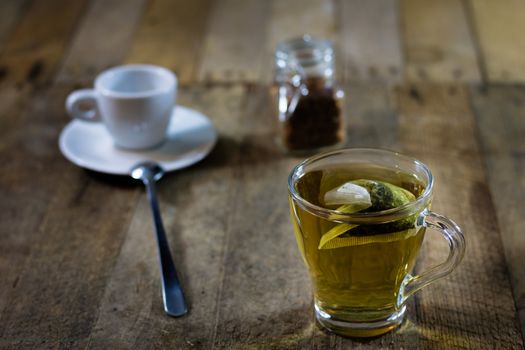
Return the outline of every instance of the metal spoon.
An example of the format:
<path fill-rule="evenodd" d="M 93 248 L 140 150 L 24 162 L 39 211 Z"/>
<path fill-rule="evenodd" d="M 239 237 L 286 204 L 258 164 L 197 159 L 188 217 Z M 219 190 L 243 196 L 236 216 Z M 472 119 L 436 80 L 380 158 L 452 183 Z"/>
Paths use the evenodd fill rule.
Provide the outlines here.
<path fill-rule="evenodd" d="M 187 313 L 187 307 L 174 264 L 166 237 L 156 196 L 155 182 L 161 179 L 164 174 L 164 170 L 157 164 L 152 162 L 144 162 L 133 167 L 131 171 L 131 175 L 134 179 L 141 180 L 145 185 L 154 221 L 157 239 L 161 270 L 162 290 L 163 299 L 165 312 L 169 315 L 175 317 L 181 316 Z"/>

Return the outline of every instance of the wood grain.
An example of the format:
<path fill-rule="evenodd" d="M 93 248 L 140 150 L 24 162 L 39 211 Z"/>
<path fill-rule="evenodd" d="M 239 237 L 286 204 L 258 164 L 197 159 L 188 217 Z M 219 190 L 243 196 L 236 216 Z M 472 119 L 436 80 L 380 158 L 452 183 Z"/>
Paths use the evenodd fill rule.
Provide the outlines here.
<path fill-rule="evenodd" d="M 148 4 L 134 40 L 131 50 L 126 59 L 126 63 L 148 63 L 164 66 L 175 71 L 180 83 L 184 84 L 195 80 L 200 59 L 201 49 L 211 4 L 211 0 L 197 0 L 193 1 L 177 0 L 152 0 Z"/>
<path fill-rule="evenodd" d="M 307 342 L 312 329 L 310 322 L 310 291 L 306 288 L 307 276 L 300 260 L 288 218 L 288 206 L 286 198 L 286 178 L 289 171 L 297 160 L 282 158 L 273 143 L 271 125 L 268 121 L 269 105 L 267 90 L 263 88 L 254 88 L 243 104 L 242 114 L 252 116 L 241 120 L 242 150 L 236 170 L 235 185 L 231 200 L 231 213 L 223 263 L 224 267 L 222 286 L 218 297 L 217 328 L 214 334 L 214 347 L 219 349 L 242 348 L 273 348 L 296 347 Z"/>
<path fill-rule="evenodd" d="M 63 107 L 63 101 L 70 87 L 59 87 L 35 94 L 19 115 L 11 115 L 21 121 L 10 134 L 7 146 L 2 151 L 1 158 L 11 171 L 3 174 L 1 179 L 3 227 L 1 237 L 2 275 L 8 283 L 0 284 L 1 295 L 5 296 L 0 316 L 0 348 L 64 347 L 69 348 L 82 346 L 88 334 L 105 281 L 107 265 L 111 263 L 120 242 L 130 212 L 129 208 L 134 206 L 135 186 L 128 188 L 94 177 L 68 163 L 60 154 L 56 144 L 59 131 L 67 119 Z M 111 192 L 110 196 L 101 201 L 102 196 Z"/>
<path fill-rule="evenodd" d="M 448 86 L 424 85 L 402 89 L 399 94 L 400 112 L 400 140 L 404 151 L 428 164 L 433 171 L 436 183 L 435 198 L 433 209 L 457 221 L 466 233 L 467 241 L 466 255 L 459 268 L 443 281 L 436 283 L 420 292 L 417 305 L 418 319 L 416 325 L 421 333 L 424 346 L 442 346 L 446 348 L 518 348 L 523 346 L 513 301 L 496 217 L 486 180 L 480 150 L 477 143 L 475 121 L 469 105 L 466 89 L 452 85 Z M 423 263 L 436 252 L 428 250 Z"/>
<path fill-rule="evenodd" d="M 305 34 L 331 39 L 335 39 L 337 27 L 335 6 L 331 1 L 315 0 L 272 0 L 269 10 L 269 16 L 267 24 L 267 48 L 274 49 L 278 43 L 282 41 L 299 37 Z"/>
<path fill-rule="evenodd" d="M 212 89 L 194 88 L 181 90 L 179 97 L 182 104 L 200 109 L 215 122 L 221 134 L 221 138 L 216 148 L 206 160 L 188 169 L 167 175 L 159 184 L 160 204 L 168 237 L 189 305 L 189 315 L 174 320 L 164 314 L 160 292 L 160 282 L 152 222 L 145 196 L 141 197 L 140 203 L 134 212 L 132 222 L 114 268 L 108 281 L 98 313 L 98 318 L 90 337 L 90 348 L 101 349 L 125 347 L 136 348 L 146 348 L 152 344 L 156 347 L 165 347 L 182 349 L 201 348 L 210 348 L 215 328 L 218 295 L 223 275 L 224 244 L 229 231 L 235 228 L 230 225 L 236 189 L 235 165 L 238 161 L 238 155 L 241 150 L 239 140 L 240 104 L 243 99 L 244 89 L 219 87 Z"/>
<path fill-rule="evenodd" d="M 516 306 L 525 320 L 525 278 L 521 258 L 525 241 L 519 237 L 524 189 L 523 151 L 525 89 L 521 86 L 493 83 L 525 80 L 525 67 L 520 60 L 525 46 L 521 37 L 524 5 L 516 0 L 470 0 L 414 1 L 354 0 L 191 1 L 147 0 L 122 1 L 6 0 L 0 4 L 0 158 L 6 170 L 0 176 L 0 349 L 44 348 L 311 349 L 522 349 Z M 416 157 L 431 166 L 436 180 L 433 209 L 456 220 L 466 232 L 468 243 L 465 259 L 454 273 L 419 293 L 409 302 L 407 322 L 397 331 L 369 340 L 347 339 L 322 332 L 314 323 L 310 282 L 296 246 L 288 213 L 286 178 L 292 167 L 303 159 L 282 155 L 274 144 L 276 120 L 267 84 L 273 80 L 273 53 L 278 42 L 307 34 L 334 39 L 341 50 L 346 93 L 348 146 L 390 148 Z M 190 305 L 189 315 L 172 320 L 163 313 L 156 250 L 149 211 L 142 186 L 126 178 L 101 175 L 79 169 L 63 158 L 56 145 L 60 130 L 69 120 L 62 105 L 68 93 L 103 69 L 122 62 L 159 64 L 175 70 L 180 79 L 179 103 L 199 110 L 210 117 L 221 134 L 218 144 L 208 158 L 193 167 L 166 176 L 159 184 L 160 204 L 168 236 Z M 415 270 L 419 272 L 445 259 L 447 244 L 429 232 Z M 483 87 L 466 87 L 465 82 L 478 81 L 481 69 L 488 78 Z M 403 78 L 434 83 L 403 84 Z"/>
<path fill-rule="evenodd" d="M 93 0 L 88 7 L 69 48 L 60 69 L 57 78 L 59 82 L 92 80 L 99 72 L 109 67 L 120 64 L 129 50 L 138 23 L 145 5 L 145 0 L 115 0 L 111 1 Z"/>
<path fill-rule="evenodd" d="M 340 2 L 340 7 L 338 13 L 340 26 L 339 43 L 343 60 L 344 76 L 345 80 L 378 80 L 390 82 L 399 82 L 403 77 L 403 57 L 400 30 L 399 5 L 398 1 L 384 0 L 361 1 L 357 0 L 345 0 Z"/>
<path fill-rule="evenodd" d="M 0 274 L 4 283 L 0 284 L 0 316 L 7 303 L 13 285 L 17 284 L 20 266 L 29 253 L 31 245 L 32 236 L 39 226 L 47 206 L 47 201 L 54 191 L 53 187 L 49 185 L 48 177 L 30 178 L 43 169 L 50 157 L 38 157 L 34 162 L 25 162 L 27 154 L 25 148 L 24 129 L 32 116 L 32 107 L 28 107 L 31 98 L 28 93 L 10 86 L 2 86 L 0 90 L 0 158 L 8 171 L 0 173 L 0 221 L 2 225 L 0 239 Z M 48 137 L 39 136 L 36 142 L 46 139 L 54 143 L 55 139 L 49 140 L 49 130 L 44 120 L 36 118 L 33 122 L 34 127 L 32 131 L 33 136 L 40 126 L 47 131 Z M 37 188 L 31 189 L 28 183 L 34 184 Z"/>
<path fill-rule="evenodd" d="M 244 81 L 255 82 L 260 79 L 264 55 L 260 49 L 265 41 L 265 27 L 268 11 L 268 2 L 256 0 L 220 0 L 214 2 L 210 17 L 205 39 L 203 43 L 202 53 L 198 76 L 200 81 L 215 82 L 213 81 L 225 82 Z"/>
<path fill-rule="evenodd" d="M 465 81 L 480 81 L 480 75 L 475 48 L 465 15 L 461 0 L 444 0 L 440 1 L 424 0 L 402 0 L 401 4 L 403 24 L 403 37 L 405 49 L 407 79 L 413 81 L 434 81 L 438 82 Z"/>
<path fill-rule="evenodd" d="M 71 1 L 63 0 L 35 0 L 23 16 L 6 44 L 5 49 L 0 56 L 0 71 L 4 72 L 0 76 L 0 83 L 14 83 L 18 85 L 25 84 L 33 85 L 47 82 L 53 77 L 61 61 L 68 42 L 88 0 Z"/>
<path fill-rule="evenodd" d="M 523 60 L 525 53 L 525 38 L 521 34 L 525 29 L 525 3 L 518 0 L 502 0 L 498 1 L 484 0 L 470 0 L 468 3 L 472 13 L 473 21 L 477 35 L 488 79 L 495 82 L 522 82 L 525 78 L 525 63 Z"/>
<path fill-rule="evenodd" d="M 515 302 L 517 307 L 521 314 L 521 324 L 522 334 L 525 334 L 525 277 L 525 267 L 523 263 L 523 253 L 525 249 L 525 238 L 522 233 L 523 220 L 522 215 L 525 209 L 525 145 L 522 141 L 525 134 L 525 126 L 522 121 L 525 117 L 525 111 L 523 107 L 525 102 L 525 90 L 522 86 L 494 85 L 487 88 L 471 88 L 472 104 L 475 112 L 491 193 L 495 201 L 495 206 L 512 283 Z"/>
<path fill-rule="evenodd" d="M 274 54 L 277 44 L 284 41 L 301 37 L 306 34 L 322 38 L 335 39 L 337 35 L 337 20 L 335 3 L 331 1 L 319 0 L 272 0 L 269 5 L 268 16 L 266 23 L 266 38 L 264 48 L 262 75 L 259 81 L 267 83 L 273 81 Z"/>
<path fill-rule="evenodd" d="M 354 83 L 345 84 L 346 105 L 347 147 L 363 147 L 389 149 L 400 152 L 398 115 L 396 109 L 397 104 L 395 95 L 393 90 L 386 87 L 382 82 L 356 82 Z"/>
<path fill-rule="evenodd" d="M 387 347 L 391 344 L 406 348 L 416 348 L 419 335 L 410 328 L 363 344 L 359 342 L 324 333 L 314 323 L 310 281 L 297 248 L 288 214 L 286 179 L 291 168 L 302 159 L 282 156 L 269 141 L 273 132 L 268 122 L 270 108 L 265 89 L 257 88 L 247 98 L 243 113 L 254 117 L 243 121 L 244 138 L 240 164 L 237 170 L 237 189 L 225 255 L 224 266 L 225 270 L 222 291 L 220 295 L 215 348 L 222 349 L 277 349 L 332 348 L 336 349 L 355 348 L 373 349 Z M 346 87 L 347 96 L 353 96 L 348 101 L 348 118 L 349 144 L 353 146 L 385 147 L 396 148 L 398 135 L 390 127 L 398 121 L 394 112 L 395 101 L 387 88 L 381 84 L 353 84 Z M 411 315 L 416 313 L 413 307 L 408 311 Z"/>
<path fill-rule="evenodd" d="M 5 0 L 0 3 L 0 53 L 3 48 L 4 44 L 14 28 L 20 16 L 24 11 L 28 5 L 28 1 L 12 0 Z"/>

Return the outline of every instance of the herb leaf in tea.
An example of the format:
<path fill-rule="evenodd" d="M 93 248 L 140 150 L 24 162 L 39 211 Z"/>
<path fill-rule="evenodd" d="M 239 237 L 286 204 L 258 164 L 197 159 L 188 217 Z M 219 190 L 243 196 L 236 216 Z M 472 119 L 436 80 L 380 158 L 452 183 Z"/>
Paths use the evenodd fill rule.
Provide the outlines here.
<path fill-rule="evenodd" d="M 358 227 L 360 225 L 346 224 L 339 224 L 331 229 L 321 237 L 318 249 L 329 249 L 352 245 L 349 241 L 345 240 L 345 238 L 337 238 L 341 236 L 354 228 Z M 334 245 L 333 243 L 336 239 L 338 244 Z M 338 242 L 341 241 L 343 242 Z"/>

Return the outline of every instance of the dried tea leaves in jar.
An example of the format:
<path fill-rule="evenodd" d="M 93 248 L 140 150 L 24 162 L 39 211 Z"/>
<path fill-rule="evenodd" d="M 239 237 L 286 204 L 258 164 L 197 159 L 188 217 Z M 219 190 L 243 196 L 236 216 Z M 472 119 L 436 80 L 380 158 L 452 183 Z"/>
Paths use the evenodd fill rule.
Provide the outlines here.
<path fill-rule="evenodd" d="M 297 102 L 293 110 L 290 108 L 285 119 L 283 134 L 285 147 L 292 151 L 316 149 L 334 145 L 340 143 L 344 140 L 344 127 L 342 111 L 342 96 L 339 96 L 333 87 L 325 87 L 322 83 L 314 79 L 309 79 L 305 85 L 305 91 L 301 91 Z M 292 97 L 288 102 L 289 107 L 293 107 Z"/>

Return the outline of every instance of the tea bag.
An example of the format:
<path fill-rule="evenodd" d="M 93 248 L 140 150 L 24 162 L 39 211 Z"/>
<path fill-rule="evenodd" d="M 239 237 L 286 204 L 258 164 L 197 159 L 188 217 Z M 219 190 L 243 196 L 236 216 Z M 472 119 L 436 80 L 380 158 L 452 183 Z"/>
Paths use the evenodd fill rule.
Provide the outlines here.
<path fill-rule="evenodd" d="M 350 182 L 356 185 L 366 188 L 368 190 L 372 204 L 366 211 L 369 212 L 380 211 L 395 208 L 415 200 L 415 196 L 409 191 L 405 189 L 386 182 L 378 181 L 375 180 L 359 179 Z"/>
<path fill-rule="evenodd" d="M 335 210 L 347 213 L 380 211 L 395 208 L 415 200 L 415 196 L 410 192 L 402 188 L 389 183 L 375 180 L 361 179 L 357 179 L 346 183 L 325 193 L 324 199 L 325 205 L 344 204 Z M 410 228 L 413 224 L 413 218 L 408 218 L 396 222 L 385 224 L 370 226 L 369 225 L 363 226 L 352 224 L 340 224 L 334 227 L 323 235 L 320 240 L 319 249 L 324 249 L 335 248 L 358 244 L 365 244 L 372 239 L 368 236 L 385 232 L 399 232 Z M 380 240 L 381 241 L 400 238 L 383 236 L 381 237 L 375 237 L 374 241 Z"/>

